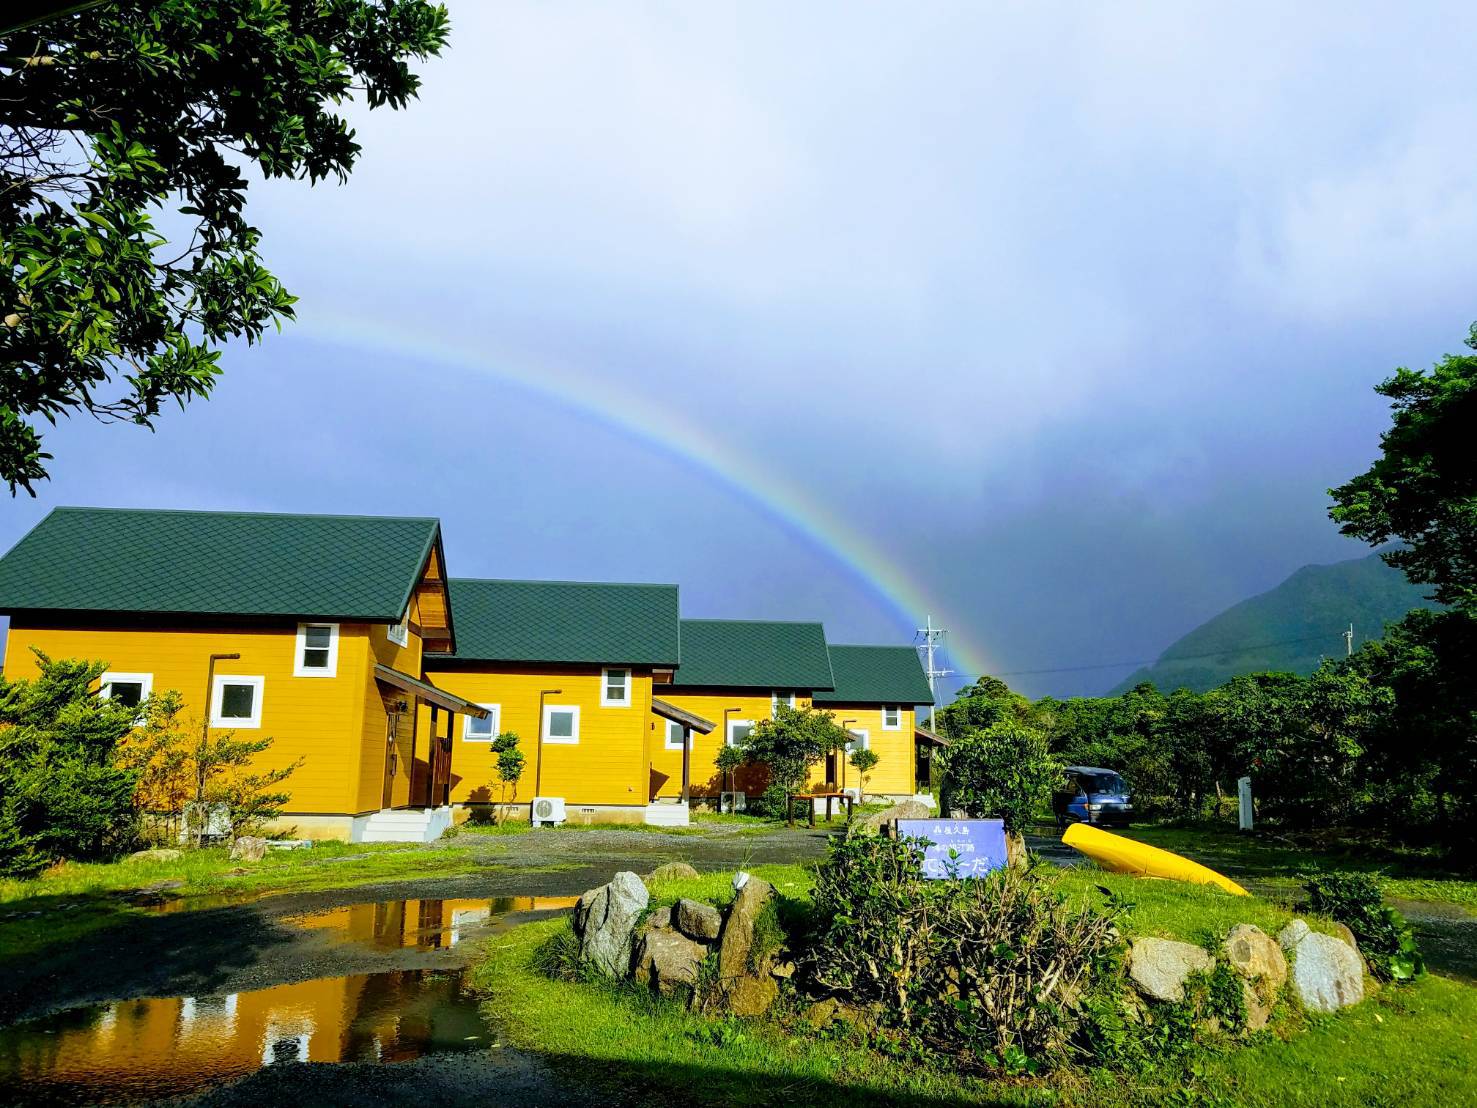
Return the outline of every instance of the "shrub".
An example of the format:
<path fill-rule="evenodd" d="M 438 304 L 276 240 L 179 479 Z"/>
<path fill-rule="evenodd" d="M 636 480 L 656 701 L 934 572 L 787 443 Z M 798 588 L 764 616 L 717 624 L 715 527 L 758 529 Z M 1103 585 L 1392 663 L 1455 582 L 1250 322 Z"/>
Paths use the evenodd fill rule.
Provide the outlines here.
<path fill-rule="evenodd" d="M 844 996 L 853 1005 L 875 1004 L 885 1025 L 901 1037 L 903 1049 L 947 1055 L 966 1068 L 1029 1072 L 1063 1061 L 1072 1051 L 1083 1021 L 1083 1000 L 1101 987 L 1114 987 L 1122 947 L 1109 915 L 1070 906 L 1041 868 L 999 870 L 983 878 L 932 882 L 922 878 L 918 843 L 863 836 L 834 843 L 814 885 L 815 924 L 804 966 L 812 984 Z"/>
<path fill-rule="evenodd" d="M 843 749 L 853 737 L 838 724 L 831 713 L 811 707 L 795 708 L 781 703 L 773 718 L 758 721 L 742 745 L 745 762 L 767 766 L 771 783 L 782 788 L 787 795 L 799 792 L 804 786 L 812 770 L 828 753 Z"/>
<path fill-rule="evenodd" d="M 778 784 L 769 784 L 758 797 L 747 802 L 747 811 L 751 814 L 770 819 L 786 819 L 788 794 L 784 787 Z"/>
<path fill-rule="evenodd" d="M 1412 930 L 1398 910 L 1384 903 L 1378 876 L 1366 873 L 1336 871 L 1309 874 L 1305 878 L 1305 885 L 1310 895 L 1310 909 L 1328 915 L 1349 927 L 1356 939 L 1372 974 L 1381 981 L 1409 981 L 1424 973 L 1424 963 Z"/>
<path fill-rule="evenodd" d="M 961 808 L 970 817 L 1001 817 L 1008 832 L 1020 833 L 1032 822 L 1037 811 L 1049 803 L 1051 792 L 1061 774 L 1061 766 L 1050 753 L 1045 733 L 1013 720 L 1003 720 L 983 729 L 962 732 L 939 756 L 944 772 L 944 809 Z"/>
<path fill-rule="evenodd" d="M 518 784 L 525 769 L 526 757 L 519 748 L 520 738 L 515 732 L 508 731 L 498 734 L 491 745 L 492 752 L 496 755 L 496 770 L 500 781 L 505 789 L 511 785 L 512 800 L 516 802 Z"/>

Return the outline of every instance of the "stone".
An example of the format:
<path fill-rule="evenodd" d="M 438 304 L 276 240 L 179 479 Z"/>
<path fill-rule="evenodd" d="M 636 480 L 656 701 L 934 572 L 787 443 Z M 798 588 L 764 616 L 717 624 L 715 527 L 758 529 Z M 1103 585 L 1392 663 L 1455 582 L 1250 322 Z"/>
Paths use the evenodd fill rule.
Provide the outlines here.
<path fill-rule="evenodd" d="M 1239 924 L 1231 928 L 1223 944 L 1223 949 L 1232 968 L 1244 978 L 1252 980 L 1265 979 L 1273 995 L 1285 983 L 1288 973 L 1287 960 L 1279 944 L 1255 925 Z"/>
<path fill-rule="evenodd" d="M 645 984 L 664 996 L 671 996 L 691 990 L 697 983 L 700 965 L 707 953 L 707 947 L 671 930 L 650 930 L 643 935 L 636 949 L 634 979 L 640 983 Z"/>
<path fill-rule="evenodd" d="M 689 864 L 684 862 L 669 862 L 658 867 L 645 877 L 647 884 L 653 881 L 697 879 L 700 875 L 697 870 Z"/>
<path fill-rule="evenodd" d="M 579 899 L 573 914 L 573 927 L 579 942 L 579 958 L 608 976 L 623 977 L 630 971 L 634 930 L 637 919 L 647 906 L 649 895 L 641 879 L 633 872 L 621 871 L 608 884 L 588 891 Z"/>
<path fill-rule="evenodd" d="M 914 800 L 907 800 L 860 820 L 855 821 L 848 830 L 848 836 L 871 835 L 881 834 L 883 826 L 899 819 L 925 819 L 933 816 L 933 811 L 929 806 Z"/>
<path fill-rule="evenodd" d="M 1243 996 L 1246 1018 L 1245 1029 L 1250 1032 L 1259 1031 L 1268 1025 L 1275 1001 L 1275 993 L 1266 992 L 1268 986 L 1243 979 L 1242 984 Z"/>
<path fill-rule="evenodd" d="M 1364 969 L 1362 960 L 1356 950 L 1338 937 L 1312 931 L 1302 920 L 1294 920 L 1278 938 L 1290 958 L 1293 990 L 1306 1010 L 1321 1012 L 1330 1012 L 1362 1002 L 1364 996 Z"/>
<path fill-rule="evenodd" d="M 675 926 L 681 933 L 692 939 L 707 942 L 718 939 L 722 926 L 722 915 L 716 908 L 710 905 L 683 897 L 677 903 L 674 910 Z"/>
<path fill-rule="evenodd" d="M 793 961 L 786 960 L 782 962 L 777 963 L 771 967 L 770 972 L 771 976 L 777 979 L 784 980 L 792 979 L 796 971 L 796 967 Z"/>
<path fill-rule="evenodd" d="M 1333 925 L 1336 936 L 1340 938 L 1357 952 L 1363 962 L 1363 957 L 1356 937 L 1350 928 L 1346 925 L 1340 922 L 1335 921 Z"/>
<path fill-rule="evenodd" d="M 253 862 L 261 861 L 264 857 L 267 849 L 267 843 L 264 838 L 255 836 L 243 836 L 235 839 L 231 845 L 229 854 L 230 860 Z"/>
<path fill-rule="evenodd" d="M 653 911 L 647 918 L 642 926 L 642 932 L 646 932 L 671 929 L 673 925 L 673 910 L 671 906 L 664 906 Z"/>
<path fill-rule="evenodd" d="M 804 1017 L 811 1028 L 819 1030 L 827 1026 L 838 1018 L 842 1010 L 842 1004 L 834 998 L 826 998 L 811 1004 L 806 1008 Z"/>
<path fill-rule="evenodd" d="M 171 848 L 152 848 L 131 853 L 128 857 L 128 861 L 149 862 L 170 862 L 179 860 L 182 856 L 182 851 Z"/>
<path fill-rule="evenodd" d="M 736 1016 L 749 1017 L 764 1015 L 778 997 L 778 983 L 767 974 L 762 976 L 745 976 L 731 982 L 724 994 L 727 1010 Z"/>
<path fill-rule="evenodd" d="M 719 978 L 724 982 L 744 977 L 752 972 L 767 977 L 768 965 L 750 965 L 756 921 L 774 894 L 773 886 L 762 879 L 740 872 L 734 879 L 737 893 L 722 927 L 719 942 Z"/>
<path fill-rule="evenodd" d="M 1179 1001 L 1184 998 L 1184 981 L 1192 972 L 1208 972 L 1214 968 L 1214 958 L 1203 949 L 1192 944 L 1160 938 L 1149 937 L 1134 940 L 1131 945 L 1129 963 L 1130 976 L 1141 993 L 1152 999 L 1163 1001 Z"/>

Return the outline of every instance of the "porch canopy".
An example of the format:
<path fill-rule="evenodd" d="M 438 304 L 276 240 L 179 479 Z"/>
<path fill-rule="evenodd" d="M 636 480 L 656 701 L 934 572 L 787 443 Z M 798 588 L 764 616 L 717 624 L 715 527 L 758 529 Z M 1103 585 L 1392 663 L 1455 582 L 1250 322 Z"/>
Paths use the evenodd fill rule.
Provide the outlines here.
<path fill-rule="evenodd" d="M 677 724 L 683 728 L 683 748 L 681 802 L 687 803 L 690 796 L 691 733 L 695 731 L 704 735 L 711 733 L 717 726 L 714 722 L 678 707 L 666 701 L 654 697 L 651 702 L 652 713 Z"/>
<path fill-rule="evenodd" d="M 945 747 L 951 745 L 949 741 L 931 731 L 920 726 L 915 726 L 915 739 L 919 742 L 931 745 Z"/>
<path fill-rule="evenodd" d="M 386 684 L 412 694 L 432 706 L 481 719 L 490 716 L 488 709 L 380 663 L 375 664 L 375 678 Z"/>

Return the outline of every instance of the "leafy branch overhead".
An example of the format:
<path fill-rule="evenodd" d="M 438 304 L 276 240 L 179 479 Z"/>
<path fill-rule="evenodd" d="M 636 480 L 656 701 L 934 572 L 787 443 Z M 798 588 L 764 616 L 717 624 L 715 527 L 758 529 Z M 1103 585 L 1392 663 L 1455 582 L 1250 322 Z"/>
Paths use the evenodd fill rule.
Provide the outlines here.
<path fill-rule="evenodd" d="M 259 232 L 246 218 L 248 176 L 346 180 L 361 150 L 341 110 L 352 100 L 400 109 L 417 93 L 421 81 L 408 64 L 440 53 L 448 39 L 445 7 L 422 0 L 121 0 L 0 36 L 0 474 L 13 493 L 49 476 L 39 425 L 82 410 L 102 419 L 150 426 L 164 404 L 208 397 L 219 373 L 220 345 L 234 336 L 256 342 L 268 326 L 293 318 L 293 298 L 261 261 Z"/>

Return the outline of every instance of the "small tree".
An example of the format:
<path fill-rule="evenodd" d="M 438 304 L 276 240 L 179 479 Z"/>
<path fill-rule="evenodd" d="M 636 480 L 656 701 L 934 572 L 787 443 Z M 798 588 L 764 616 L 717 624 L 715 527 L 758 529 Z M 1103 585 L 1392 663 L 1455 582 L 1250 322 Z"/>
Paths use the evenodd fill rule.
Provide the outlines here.
<path fill-rule="evenodd" d="M 743 745 L 744 762 L 766 765 L 769 772 L 771 786 L 783 790 L 786 801 L 804 786 L 812 768 L 833 751 L 844 749 L 853 736 L 838 724 L 831 713 L 811 707 L 796 708 L 781 704 L 773 718 L 759 721 L 750 732 Z"/>
<path fill-rule="evenodd" d="M 1045 733 L 1014 721 L 1002 720 L 987 728 L 970 731 L 959 737 L 939 755 L 945 775 L 944 808 L 957 807 L 973 818 L 1002 818 L 1007 833 L 1020 835 L 1032 820 L 1037 810 L 1047 802 L 1063 768 L 1050 753 Z"/>
<path fill-rule="evenodd" d="M 191 796 L 190 746 L 195 732 L 183 717 L 183 699 L 177 691 L 170 690 L 149 697 L 141 706 L 143 721 L 119 747 L 118 763 L 136 773 L 135 805 L 145 820 L 148 835 L 170 841 L 179 841 L 183 811 Z"/>
<path fill-rule="evenodd" d="M 721 791 L 734 792 L 734 773 L 746 761 L 744 747 L 725 744 L 720 749 L 715 758 L 715 763 L 720 773 L 720 785 Z"/>
<path fill-rule="evenodd" d="M 273 738 L 238 739 L 233 730 L 213 733 L 204 728 L 188 762 L 192 785 L 191 798 L 186 808 L 186 830 L 197 846 L 202 845 L 211 828 L 211 818 L 214 813 L 224 814 L 231 835 L 237 837 L 259 831 L 267 823 L 279 815 L 290 794 L 277 788 L 303 763 L 302 757 L 287 766 L 263 772 L 253 772 L 254 756 L 272 747 Z"/>
<path fill-rule="evenodd" d="M 848 760 L 852 766 L 857 770 L 861 796 L 865 798 L 865 792 L 867 776 L 876 766 L 880 760 L 879 756 L 867 747 L 859 746 L 852 751 Z"/>
<path fill-rule="evenodd" d="M 510 731 L 500 733 L 492 742 L 492 750 L 496 756 L 496 769 L 499 779 L 503 786 L 503 802 L 508 803 L 507 790 L 511 785 L 512 801 L 516 802 L 518 783 L 524 771 L 526 760 L 524 753 L 519 749 L 519 737 L 516 733 Z"/>

